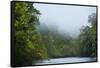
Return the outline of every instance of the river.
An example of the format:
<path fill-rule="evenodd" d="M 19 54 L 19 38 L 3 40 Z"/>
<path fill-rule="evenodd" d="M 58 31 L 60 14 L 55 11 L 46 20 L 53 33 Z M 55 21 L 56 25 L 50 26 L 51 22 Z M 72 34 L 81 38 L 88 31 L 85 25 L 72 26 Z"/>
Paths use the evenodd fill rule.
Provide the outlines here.
<path fill-rule="evenodd" d="M 84 57 L 68 57 L 70 58 L 66 57 L 68 58 L 55 58 L 47 60 L 38 60 L 32 65 L 39 65 L 52 64 L 57 64 L 68 63 L 72 63 L 85 62 L 91 62 L 96 61 L 96 58 Z"/>

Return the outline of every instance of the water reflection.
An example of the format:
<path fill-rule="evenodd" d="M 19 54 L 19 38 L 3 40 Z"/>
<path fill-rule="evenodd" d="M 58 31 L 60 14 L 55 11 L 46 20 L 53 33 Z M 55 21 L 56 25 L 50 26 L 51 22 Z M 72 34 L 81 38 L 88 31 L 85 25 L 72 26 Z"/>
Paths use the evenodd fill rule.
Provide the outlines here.
<path fill-rule="evenodd" d="M 41 60 L 43 61 L 39 60 L 34 64 L 32 65 L 38 65 L 51 64 L 55 64 L 68 63 L 72 63 L 85 62 L 91 62 L 96 61 L 96 58 L 84 57 L 72 57 L 68 58 L 59 58 L 46 60 Z"/>

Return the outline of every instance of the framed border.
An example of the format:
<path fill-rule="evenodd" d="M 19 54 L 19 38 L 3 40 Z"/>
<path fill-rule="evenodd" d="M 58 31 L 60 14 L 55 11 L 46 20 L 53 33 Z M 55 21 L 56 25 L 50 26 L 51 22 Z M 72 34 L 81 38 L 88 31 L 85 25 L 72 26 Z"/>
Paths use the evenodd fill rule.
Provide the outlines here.
<path fill-rule="evenodd" d="M 11 23 L 10 32 L 11 30 L 10 39 L 10 45 L 11 43 L 10 51 L 11 55 L 10 56 L 10 66 L 13 67 L 22 67 L 35 66 L 42 66 L 55 65 L 60 65 L 64 64 L 62 65 L 67 64 L 74 64 L 87 63 L 98 62 L 98 6 L 96 5 L 89 5 L 79 4 L 75 4 L 61 3 L 55 3 L 47 2 L 43 2 L 29 1 L 12 1 L 10 2 L 10 6 L 11 12 L 10 10 L 11 14 L 11 21 L 10 25 Z M 96 56 L 96 61 L 80 62 L 68 63 L 62 63 L 54 64 L 50 64 L 36 65 L 29 65 L 25 66 L 27 65 L 19 66 L 15 65 L 15 52 L 14 41 L 15 43 L 14 38 L 15 33 L 14 28 L 14 21 L 15 23 L 14 18 L 14 9 L 15 11 L 14 6 L 15 8 L 14 3 L 17 2 L 23 2 L 32 3 L 36 3 L 40 4 L 38 3 L 43 4 L 47 4 L 60 5 L 64 5 L 77 6 L 91 7 L 96 7 L 96 43 L 97 41 L 96 46 L 96 54 L 97 58 Z"/>

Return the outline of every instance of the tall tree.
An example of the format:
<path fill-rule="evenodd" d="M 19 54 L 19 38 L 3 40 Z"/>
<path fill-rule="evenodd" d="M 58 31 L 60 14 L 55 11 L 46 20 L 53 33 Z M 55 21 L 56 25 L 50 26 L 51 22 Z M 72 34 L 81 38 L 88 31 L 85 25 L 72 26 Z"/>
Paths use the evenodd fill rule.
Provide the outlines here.
<path fill-rule="evenodd" d="M 96 19 L 96 15 L 94 12 L 93 14 L 89 16 L 89 20 L 88 20 L 90 24 L 89 26 L 84 26 L 81 30 L 80 39 L 81 47 L 82 51 L 81 49 L 81 55 L 83 56 L 87 56 L 96 57 L 96 49 L 97 45 L 96 44 L 97 40 L 96 33 L 97 29 L 96 31 L 96 23 L 97 25 Z"/>
<path fill-rule="evenodd" d="M 14 6 L 15 12 L 14 10 L 15 18 L 14 16 L 15 23 L 14 21 L 15 33 L 15 65 L 21 66 L 24 65 L 31 65 L 33 61 L 33 60 L 38 59 L 42 59 L 46 57 L 46 53 L 43 46 L 40 46 L 41 42 L 39 41 L 41 41 L 41 37 L 39 32 L 37 32 L 37 28 L 36 28 L 39 24 L 39 18 L 40 12 L 36 9 L 34 8 L 33 3 L 19 2 L 14 2 Z"/>

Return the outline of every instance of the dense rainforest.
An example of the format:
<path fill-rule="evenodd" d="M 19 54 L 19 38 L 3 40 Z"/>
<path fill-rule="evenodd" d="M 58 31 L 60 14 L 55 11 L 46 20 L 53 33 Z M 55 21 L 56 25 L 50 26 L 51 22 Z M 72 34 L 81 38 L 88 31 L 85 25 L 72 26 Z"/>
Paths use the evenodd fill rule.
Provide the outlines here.
<path fill-rule="evenodd" d="M 34 4 L 35 3 L 15 2 L 14 5 L 14 19 L 15 37 L 14 35 L 15 39 L 15 65 L 21 66 L 24 65 L 32 65 L 30 64 L 35 63 L 36 60 L 39 60 L 53 58 L 71 57 L 95 57 L 97 56 L 96 49 L 97 45 L 96 28 L 97 28 L 96 25 L 97 24 L 96 19 L 96 14 L 94 13 L 89 16 L 89 21 L 88 21 L 90 25 L 84 26 L 80 29 L 80 35 L 76 37 L 73 37 L 68 34 L 62 35 L 59 32 L 59 31 L 54 28 L 49 28 L 44 24 L 40 24 L 39 20 L 39 16 L 43 15 L 42 14 L 40 11 L 33 6 Z"/>

